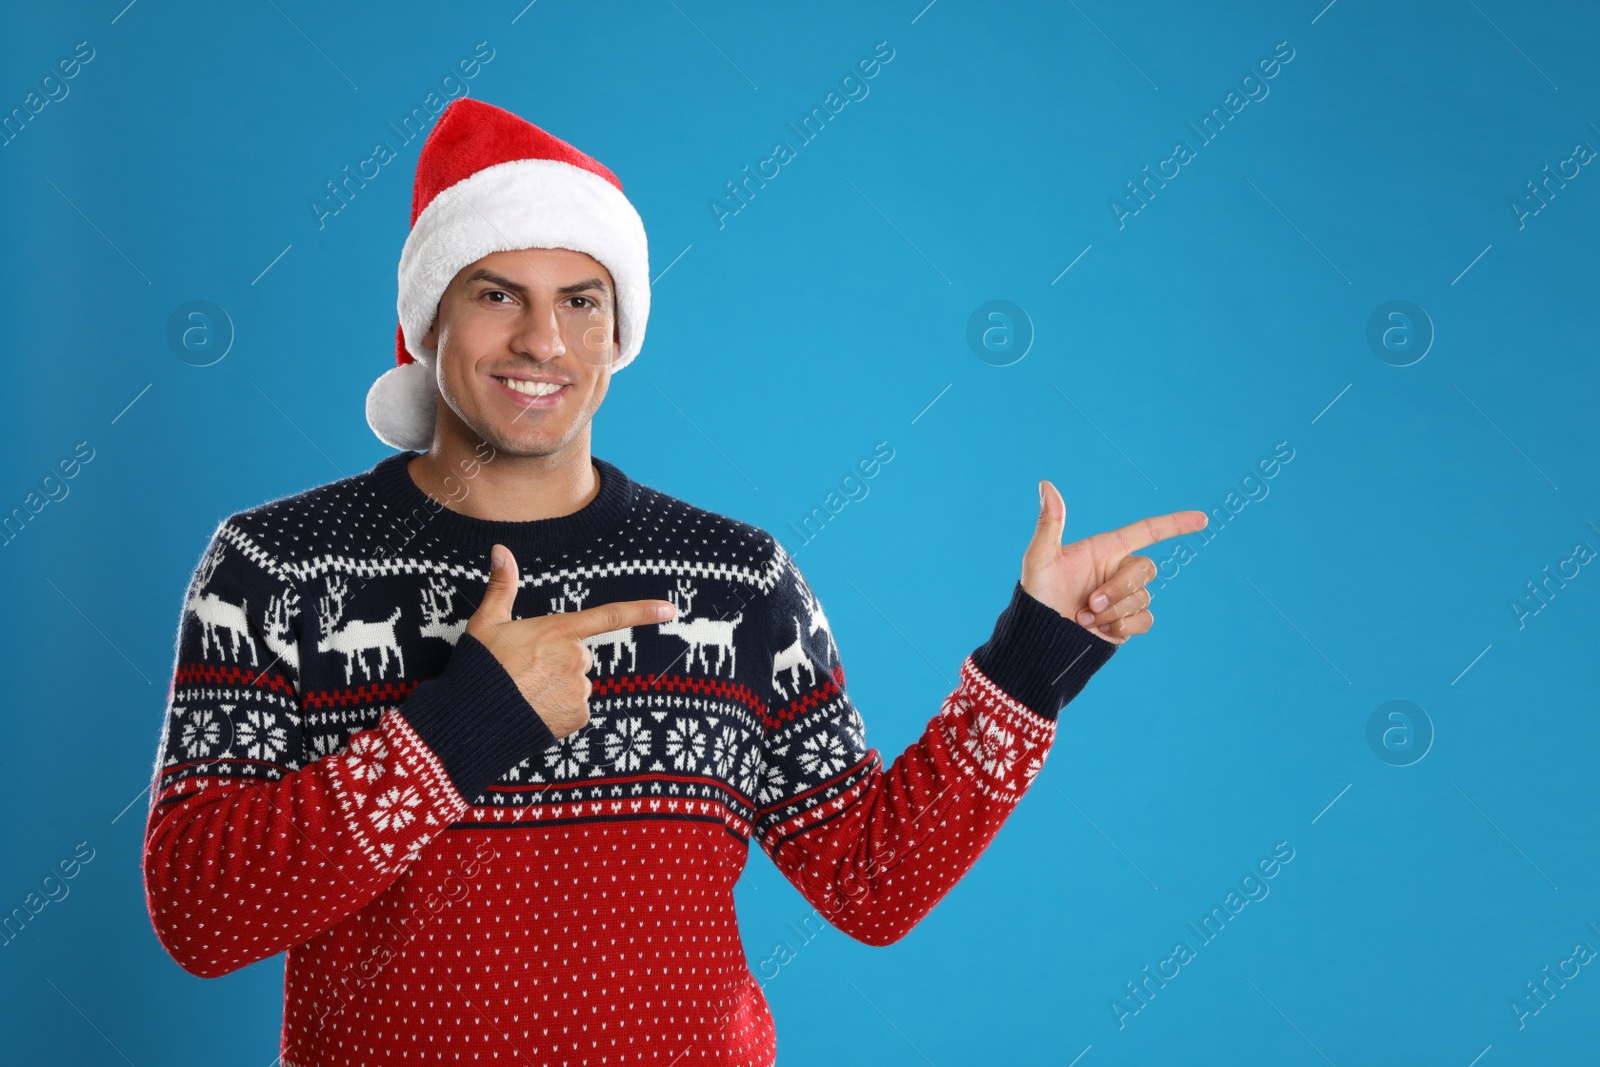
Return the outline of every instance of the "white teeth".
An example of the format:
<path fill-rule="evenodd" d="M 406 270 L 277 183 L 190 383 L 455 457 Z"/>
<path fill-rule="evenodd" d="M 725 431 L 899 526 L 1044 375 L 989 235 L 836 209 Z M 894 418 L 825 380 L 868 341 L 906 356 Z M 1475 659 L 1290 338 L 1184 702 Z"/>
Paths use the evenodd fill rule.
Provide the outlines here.
<path fill-rule="evenodd" d="M 497 378 L 514 390 L 523 393 L 536 396 L 546 396 L 552 394 L 564 386 L 558 383 L 542 382 L 532 382 L 514 379 Z"/>

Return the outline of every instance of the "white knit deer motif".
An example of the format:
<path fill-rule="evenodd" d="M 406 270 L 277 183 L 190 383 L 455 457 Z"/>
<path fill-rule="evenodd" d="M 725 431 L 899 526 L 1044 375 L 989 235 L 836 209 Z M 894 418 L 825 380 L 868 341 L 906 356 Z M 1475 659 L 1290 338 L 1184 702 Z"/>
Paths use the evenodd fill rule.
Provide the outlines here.
<path fill-rule="evenodd" d="M 429 589 L 422 593 L 422 612 L 425 621 L 419 628 L 420 636 L 440 638 L 453 646 L 457 643 L 469 620 L 465 618 L 447 622 L 453 611 L 453 599 L 457 591 L 452 583 L 441 577 L 429 577 Z"/>
<path fill-rule="evenodd" d="M 798 585 L 804 607 L 808 615 L 807 635 L 814 635 L 820 630 L 826 634 L 830 660 L 836 662 L 838 657 L 830 625 L 817 598 L 807 584 L 799 580 Z"/>
<path fill-rule="evenodd" d="M 198 568 L 195 592 L 188 597 L 185 604 L 186 610 L 195 614 L 202 627 L 202 652 L 208 654 L 211 643 L 215 642 L 219 655 L 224 647 L 218 630 L 228 630 L 231 640 L 233 658 L 240 658 L 240 644 L 249 649 L 252 666 L 257 664 L 254 642 L 250 640 L 246 615 L 247 601 L 243 599 L 235 605 L 210 592 L 198 593 L 209 584 L 222 558 L 220 546 L 205 557 Z"/>
<path fill-rule="evenodd" d="M 733 636 L 735 628 L 742 620 L 742 610 L 731 619 L 721 620 L 707 618 L 687 619 L 696 591 L 687 579 L 679 579 L 676 584 L 676 591 L 668 591 L 667 598 L 678 610 L 678 614 L 673 618 L 658 624 L 659 632 L 678 637 L 689 645 L 686 666 L 692 670 L 696 656 L 700 657 L 702 667 L 707 673 L 721 674 L 724 662 L 728 663 L 728 672 L 731 677 L 735 670 L 736 649 Z M 716 667 L 711 667 L 709 649 L 714 647 L 717 651 Z"/>
<path fill-rule="evenodd" d="M 320 652 L 336 651 L 345 655 L 346 684 L 353 681 L 354 666 L 357 661 L 368 678 L 375 677 L 365 660 L 365 651 L 376 649 L 380 656 L 378 672 L 386 671 L 389 653 L 394 653 L 400 672 L 404 673 L 403 660 L 395 632 L 395 623 L 402 613 L 398 605 L 385 621 L 342 621 L 348 594 L 348 580 L 341 575 L 328 578 L 328 595 L 319 599 L 318 608 L 321 637 L 316 648 Z"/>
<path fill-rule="evenodd" d="M 291 633 L 290 620 L 297 614 L 300 601 L 298 593 L 290 591 L 281 596 L 273 596 L 269 601 L 264 623 L 263 641 L 275 654 L 278 660 L 288 664 L 296 674 L 299 669 L 299 648 Z"/>
<path fill-rule="evenodd" d="M 626 648 L 630 656 L 630 671 L 636 670 L 637 644 L 633 636 L 633 627 L 629 626 L 583 638 L 590 651 L 596 668 L 602 673 L 615 672 L 619 666 L 623 649 Z M 582 610 L 583 601 L 592 590 L 580 583 L 562 583 L 563 595 L 559 598 L 551 598 L 551 613 L 566 613 L 566 603 L 570 600 L 574 611 Z M 608 646 L 611 650 L 611 664 L 608 670 L 600 653 L 601 646 Z"/>
<path fill-rule="evenodd" d="M 795 625 L 795 641 L 777 652 L 774 658 L 770 683 L 780 695 L 791 698 L 800 694 L 799 673 L 802 668 L 809 674 L 809 686 L 817 685 L 816 670 L 806 650 L 801 622 L 797 617 L 791 616 Z M 787 692 L 778 677 L 785 672 L 789 672 L 792 694 Z"/>

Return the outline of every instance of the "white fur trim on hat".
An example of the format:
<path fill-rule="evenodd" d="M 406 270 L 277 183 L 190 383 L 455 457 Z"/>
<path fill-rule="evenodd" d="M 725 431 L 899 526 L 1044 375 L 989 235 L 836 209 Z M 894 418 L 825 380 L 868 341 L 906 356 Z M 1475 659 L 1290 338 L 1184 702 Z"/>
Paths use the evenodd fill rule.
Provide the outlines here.
<path fill-rule="evenodd" d="M 642 346 L 650 302 L 647 241 L 643 223 L 634 207 L 614 185 L 588 170 L 557 160 L 522 158 L 486 167 L 440 192 L 418 216 L 403 248 L 398 271 L 399 290 L 397 308 L 407 350 L 417 362 L 431 366 L 436 351 L 422 345 L 445 289 L 460 269 L 493 252 L 533 248 L 564 248 L 586 253 L 606 267 L 615 282 L 620 348 L 612 373 L 630 364 Z"/>
<path fill-rule="evenodd" d="M 387 445 L 398 450 L 426 451 L 432 447 L 439 396 L 431 357 L 428 362 L 410 362 L 390 368 L 373 383 L 366 396 L 366 418 L 374 433 Z"/>

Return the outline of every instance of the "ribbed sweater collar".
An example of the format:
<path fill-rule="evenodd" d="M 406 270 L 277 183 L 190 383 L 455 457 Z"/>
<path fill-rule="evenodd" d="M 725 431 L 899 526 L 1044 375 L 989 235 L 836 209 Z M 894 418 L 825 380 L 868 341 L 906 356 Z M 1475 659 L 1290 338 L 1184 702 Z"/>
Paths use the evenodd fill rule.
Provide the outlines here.
<path fill-rule="evenodd" d="M 486 556 L 494 543 L 509 547 L 519 561 L 558 554 L 595 542 L 618 529 L 636 499 L 638 487 L 619 467 L 597 456 L 590 455 L 601 481 L 598 494 L 580 510 L 563 516 L 524 521 L 489 520 L 466 515 L 425 493 L 410 476 L 407 464 L 422 453 L 410 449 L 383 459 L 372 470 L 375 486 L 401 519 L 412 516 L 420 534 L 459 548 L 470 555 Z"/>

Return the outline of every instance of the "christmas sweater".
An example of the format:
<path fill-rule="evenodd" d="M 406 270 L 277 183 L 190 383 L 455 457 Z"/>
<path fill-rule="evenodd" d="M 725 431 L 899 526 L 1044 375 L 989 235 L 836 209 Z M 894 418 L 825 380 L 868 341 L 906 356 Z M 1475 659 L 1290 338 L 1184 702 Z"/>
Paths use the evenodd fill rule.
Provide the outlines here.
<path fill-rule="evenodd" d="M 1061 709 L 1117 648 L 1015 587 L 988 640 L 960 663 L 959 679 L 915 742 L 887 764 L 867 740 L 824 609 L 783 545 L 764 530 L 644 486 L 597 456 L 598 495 L 570 515 L 518 523 L 475 518 L 427 495 L 410 476 L 404 451 L 362 473 L 231 515 L 217 526 L 184 595 L 168 706 L 155 763 L 143 858 L 148 911 L 159 942 L 186 972 L 214 978 L 286 951 L 282 1067 L 455 1063 L 768 1067 L 777 1057 L 773 1018 L 739 939 L 733 893 L 753 840 L 826 922 L 865 944 L 887 945 L 906 935 L 973 865 L 1040 771 Z M 511 548 L 521 570 L 514 619 L 639 598 L 671 599 L 676 618 L 593 636 L 589 724 L 557 740 L 486 646 L 463 630 L 488 583 L 490 546 Z"/>

